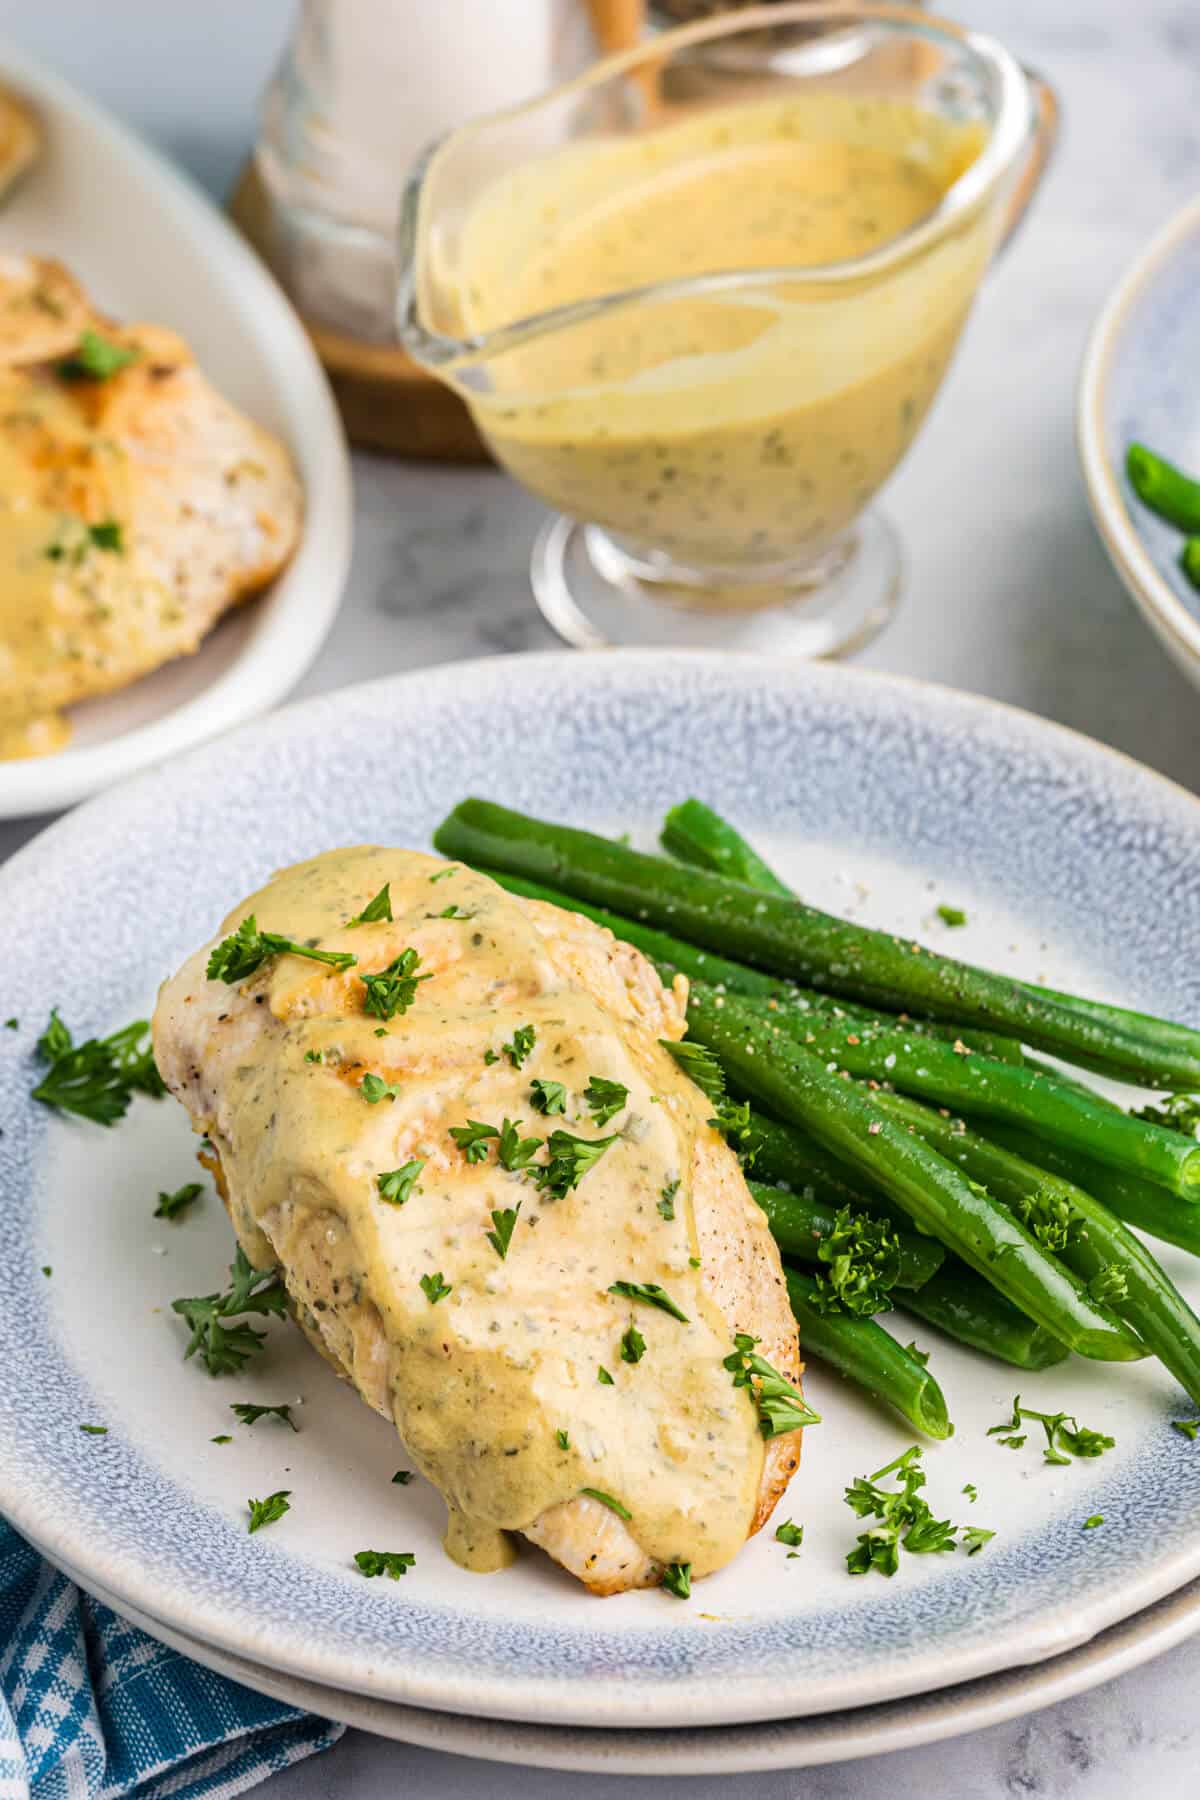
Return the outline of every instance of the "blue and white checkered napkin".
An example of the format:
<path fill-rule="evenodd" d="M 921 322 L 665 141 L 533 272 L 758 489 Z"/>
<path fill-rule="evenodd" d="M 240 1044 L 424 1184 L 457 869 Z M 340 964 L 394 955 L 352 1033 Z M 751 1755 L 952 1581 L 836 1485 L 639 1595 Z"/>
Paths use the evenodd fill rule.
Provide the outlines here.
<path fill-rule="evenodd" d="M 230 1800 L 268 1775 L 332 1744 L 344 1728 L 258 1695 L 157 1642 L 84 1593 L 40 1557 L 15 1531 L 0 1519 L 0 1800 L 168 1800 Z"/>

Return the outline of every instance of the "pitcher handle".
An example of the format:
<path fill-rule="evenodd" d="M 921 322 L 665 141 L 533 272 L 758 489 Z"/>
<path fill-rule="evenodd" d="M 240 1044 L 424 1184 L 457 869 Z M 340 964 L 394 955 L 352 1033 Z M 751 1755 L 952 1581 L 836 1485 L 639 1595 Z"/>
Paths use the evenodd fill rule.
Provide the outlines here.
<path fill-rule="evenodd" d="M 1034 116 L 1025 163 L 1012 194 L 997 247 L 997 253 L 1007 249 L 1023 220 L 1034 195 L 1039 186 L 1056 147 L 1061 117 L 1058 95 L 1049 82 L 1036 71 L 1023 64 L 1023 71 L 1029 84 L 1033 100 Z"/>

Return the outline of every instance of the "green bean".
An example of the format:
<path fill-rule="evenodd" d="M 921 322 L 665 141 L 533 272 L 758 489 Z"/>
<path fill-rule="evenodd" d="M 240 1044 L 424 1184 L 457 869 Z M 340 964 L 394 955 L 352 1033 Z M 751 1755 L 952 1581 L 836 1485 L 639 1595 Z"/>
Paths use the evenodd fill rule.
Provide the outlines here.
<path fill-rule="evenodd" d="M 1200 591 L 1200 535 L 1187 537 L 1181 550 L 1179 560 L 1181 569 L 1193 587 Z"/>
<path fill-rule="evenodd" d="M 1077 1151 L 1069 1150 L 1018 1128 L 989 1123 L 986 1135 L 1027 1162 L 1059 1176 L 1086 1191 L 1127 1224 L 1200 1257 L 1200 1210 L 1178 1200 L 1162 1188 L 1137 1176 L 1113 1169 Z"/>
<path fill-rule="evenodd" d="M 770 1000 L 799 1014 L 813 1012 L 829 1018 L 878 1025 L 892 1023 L 894 1016 L 817 991 L 801 988 L 791 982 L 719 956 L 656 929 L 577 900 L 559 890 L 482 866 L 479 870 L 510 892 L 577 912 L 612 931 L 616 937 L 635 946 L 648 956 L 668 986 L 677 972 L 735 992 Z M 909 1021 L 908 1028 L 919 1034 L 943 1036 L 952 1041 L 961 1035 L 975 1049 L 1016 1063 L 1024 1060 L 1019 1045 L 1012 1039 L 934 1022 Z"/>
<path fill-rule="evenodd" d="M 689 865 L 709 869 L 762 891 L 788 895 L 792 891 L 774 873 L 753 848 L 737 831 L 703 802 L 691 798 L 667 811 L 659 841 L 667 851 Z"/>
<path fill-rule="evenodd" d="M 742 1090 L 786 1120 L 808 1129 L 821 1143 L 877 1184 L 924 1230 L 937 1237 L 1052 1334 L 1083 1354 L 1108 1360 L 1127 1360 L 1141 1355 L 1141 1347 L 1086 1292 L 1080 1280 L 1044 1253 L 1029 1231 L 922 1140 L 884 1115 L 869 1092 L 828 1072 L 820 1061 L 790 1038 L 767 1027 L 740 997 L 715 995 L 698 984 L 689 1011 L 690 1036 L 709 1047 Z"/>
<path fill-rule="evenodd" d="M 782 1253 L 807 1263 L 819 1263 L 821 1241 L 835 1230 L 836 1215 L 805 1195 L 752 1181 L 747 1184 L 754 1199 L 765 1213 L 773 1236 Z M 899 1266 L 894 1286 L 906 1289 L 920 1288 L 943 1265 L 945 1248 L 933 1238 L 906 1230 L 898 1233 Z"/>
<path fill-rule="evenodd" d="M 1126 453 L 1126 471 L 1135 492 L 1145 505 L 1185 533 L 1200 533 L 1200 484 L 1166 459 L 1135 440 L 1129 444 Z"/>
<path fill-rule="evenodd" d="M 1008 977 L 986 973 L 898 937 L 835 918 L 784 895 L 757 893 L 723 876 L 680 866 L 585 832 L 532 819 L 476 798 L 462 802 L 434 833 L 437 848 L 454 859 L 548 883 L 590 903 L 672 932 L 719 954 L 878 1007 L 920 1014 L 1000 1032 L 1055 1054 L 1092 1056 L 1120 1077 L 1164 1087 L 1200 1085 L 1200 1055 L 1172 1053 L 1044 999 Z"/>
<path fill-rule="evenodd" d="M 1031 1223 L 1040 1220 L 1064 1240 L 1055 1252 L 1084 1282 L 1106 1280 L 1108 1270 L 1118 1271 L 1126 1291 L 1111 1298 L 1112 1309 L 1143 1339 L 1193 1399 L 1200 1405 L 1200 1321 L 1156 1260 L 1135 1235 L 1089 1193 L 919 1105 L 894 1094 L 876 1097 L 888 1115 L 909 1126 L 948 1160 L 954 1161 L 971 1179 L 983 1183 L 991 1196 Z"/>
<path fill-rule="evenodd" d="M 802 1350 L 817 1356 L 869 1393 L 895 1409 L 922 1432 L 936 1439 L 946 1439 L 952 1432 L 944 1397 L 936 1379 L 921 1362 L 904 1349 L 874 1320 L 843 1313 L 822 1312 L 816 1302 L 817 1291 L 811 1277 L 789 1267 L 785 1271 L 790 1303 L 799 1327 Z"/>
<path fill-rule="evenodd" d="M 1067 1348 L 986 1282 L 954 1260 L 914 1292 L 896 1296 L 898 1306 L 972 1348 L 1023 1369 L 1040 1370 L 1059 1363 L 1070 1354 Z"/>
<path fill-rule="evenodd" d="M 1131 1117 L 1072 1082 L 1064 1082 L 1040 1069 L 1013 1066 L 901 1030 L 831 1029 L 815 1022 L 807 1029 L 784 1009 L 766 1010 L 758 1000 L 747 997 L 743 1004 L 772 1031 L 793 1036 L 824 1063 L 832 1061 L 852 1075 L 890 1084 L 899 1090 L 972 1114 L 1020 1125 L 1120 1169 L 1151 1179 L 1190 1203 L 1200 1203 L 1200 1145 L 1178 1132 Z M 689 1009 L 703 983 L 694 984 Z"/>

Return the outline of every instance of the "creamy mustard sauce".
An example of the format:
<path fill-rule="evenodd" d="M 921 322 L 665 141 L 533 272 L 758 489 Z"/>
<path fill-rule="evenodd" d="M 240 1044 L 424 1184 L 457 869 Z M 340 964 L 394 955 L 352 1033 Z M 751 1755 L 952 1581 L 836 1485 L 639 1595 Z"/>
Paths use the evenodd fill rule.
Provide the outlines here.
<path fill-rule="evenodd" d="M 844 530 L 906 450 L 942 378 L 986 258 L 986 223 L 978 218 L 896 272 L 847 280 L 826 291 L 786 274 L 855 259 L 899 238 L 931 213 L 981 148 L 980 132 L 897 102 L 830 95 L 721 108 L 629 138 L 588 140 L 525 165 L 485 190 L 464 223 L 452 265 L 437 270 L 465 333 L 484 333 L 567 304 L 716 271 L 779 269 L 779 280 L 733 293 L 645 299 L 548 332 L 488 362 L 486 390 L 476 380 L 462 389 L 499 459 L 521 480 L 561 509 L 700 566 L 770 566 L 822 548 Z"/>
<path fill-rule="evenodd" d="M 125 556 L 92 543 L 85 522 L 122 522 L 129 514 L 127 458 L 112 442 L 90 426 L 68 388 L 49 380 L 0 371 L 0 759 L 47 754 L 64 746 L 71 730 L 60 709 L 96 685 L 96 673 L 115 661 L 114 630 L 120 629 L 123 648 L 138 631 L 138 604 L 131 604 L 131 580 Z"/>
<path fill-rule="evenodd" d="M 359 958 L 345 975 L 291 955 L 272 959 L 240 992 L 226 988 L 208 1026 L 196 1073 L 221 1067 L 213 1118 L 202 1120 L 220 1156 L 235 1226 L 253 1262 L 282 1261 L 309 1334 L 323 1338 L 366 1395 L 391 1413 L 414 1463 L 442 1491 L 450 1510 L 446 1550 L 469 1568 L 500 1568 L 511 1554 L 505 1536 L 590 1487 L 628 1508 L 630 1534 L 658 1562 L 689 1561 L 697 1577 L 726 1563 L 748 1536 L 765 1457 L 752 1396 L 723 1367 L 735 1328 L 710 1298 L 701 1275 L 691 1187 L 694 1149 L 710 1108 L 647 1027 L 622 1020 L 556 967 L 524 907 L 484 877 L 418 853 L 362 848 L 329 853 L 285 871 L 229 914 L 223 935 L 253 912 L 260 928 Z M 617 1137 L 572 1189 L 557 1200 L 499 1165 L 493 1138 L 485 1162 L 471 1166 L 448 1132 L 473 1120 L 500 1128 L 507 1118 L 540 1140 L 559 1127 L 580 1138 Z M 361 974 L 379 971 L 409 946 L 419 951 L 421 981 L 409 1010 L 384 1024 L 364 1011 Z M 582 1096 L 592 1075 L 626 1085 L 629 1099 L 611 1121 L 598 1127 Z M 659 1282 L 689 1321 L 609 1293 L 615 1281 Z M 381 1199 L 377 1177 L 417 1158 L 424 1168 L 402 1207 Z M 530 1098 L 535 1076 L 565 1085 L 565 1116 L 540 1116 Z M 505 1260 L 488 1240 L 492 1212 L 521 1206 Z M 387 881 L 394 922 L 346 926 Z M 361 1085 L 368 1072 L 397 1087 L 395 1098 L 368 1104 Z M 632 1322 L 647 1344 L 640 1362 L 622 1361 L 620 1339 Z M 519 1069 L 503 1048 L 527 1025 L 536 1042 Z M 450 1291 L 432 1305 L 419 1281 L 437 1274 Z M 382 1331 L 382 1363 L 365 1326 L 377 1315 Z M 664 1218 L 658 1204 L 674 1182 L 674 1217 Z"/>

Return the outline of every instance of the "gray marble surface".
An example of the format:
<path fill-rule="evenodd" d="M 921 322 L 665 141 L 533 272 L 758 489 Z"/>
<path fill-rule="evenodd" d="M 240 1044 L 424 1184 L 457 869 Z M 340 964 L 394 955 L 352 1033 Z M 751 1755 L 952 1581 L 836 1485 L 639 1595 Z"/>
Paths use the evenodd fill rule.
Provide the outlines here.
<path fill-rule="evenodd" d="M 1109 568 L 1088 521 L 1073 445 L 1073 392 L 1086 330 L 1111 282 L 1149 234 L 1200 187 L 1200 5 L 1182 0 L 959 0 L 958 15 L 999 35 L 1057 85 L 1066 111 L 1061 149 L 1033 216 L 987 287 L 937 409 L 887 500 L 908 544 L 909 584 L 903 615 L 861 660 L 874 666 L 974 690 L 1042 713 L 1121 748 L 1194 789 L 1200 787 L 1200 702 L 1148 635 Z M 679 1782 L 518 1772 L 350 1735 L 332 1752 L 272 1780 L 272 1800 L 406 1793 L 416 1800 L 546 1800 L 566 1794 L 590 1800 L 904 1800 L 988 1800 L 1000 1796 L 1125 1800 L 1131 1789 L 1172 1800 L 1200 1789 L 1200 1735 L 1194 1699 L 1200 1679 L 1200 1640 L 1092 1694 L 959 1741 L 873 1760 L 787 1775 Z M 524 568 L 538 509 L 500 477 L 357 458 L 357 543 L 349 592 L 337 626 L 301 691 L 315 692 L 382 672 L 550 643 L 529 597 Z M 0 28 L 122 114 L 219 191 L 229 182 L 251 133 L 253 105 L 291 11 L 289 0 L 53 0 L 0 0 Z M 0 829 L 0 855 L 28 836 L 32 825 Z"/>

